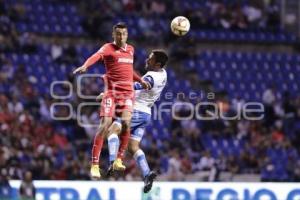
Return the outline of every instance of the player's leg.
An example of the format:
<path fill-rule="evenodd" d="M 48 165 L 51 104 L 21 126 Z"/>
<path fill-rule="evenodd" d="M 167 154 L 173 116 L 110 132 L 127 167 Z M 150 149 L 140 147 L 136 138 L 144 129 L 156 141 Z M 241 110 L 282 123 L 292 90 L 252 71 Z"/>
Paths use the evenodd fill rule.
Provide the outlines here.
<path fill-rule="evenodd" d="M 108 147 L 109 153 L 109 159 L 111 166 L 116 159 L 119 148 L 119 143 L 120 143 L 119 139 L 119 135 L 121 131 L 122 128 L 121 121 L 118 117 L 111 125 L 109 128 L 107 136 Z"/>
<path fill-rule="evenodd" d="M 134 93 L 132 92 L 128 92 L 130 93 L 124 93 L 122 94 L 122 98 L 119 99 L 118 103 L 121 115 L 122 130 L 119 139 L 120 137 L 120 145 L 118 154 L 117 159 L 118 162 L 121 161 L 121 163 L 124 156 L 125 151 L 127 148 L 130 135 L 130 129 L 133 109 Z"/>
<path fill-rule="evenodd" d="M 101 103 L 100 112 L 100 124 L 98 128 L 95 136 L 94 139 L 92 151 L 92 164 L 90 172 L 93 179 L 94 178 L 100 178 L 101 176 L 99 166 L 99 160 L 103 144 L 103 141 L 112 122 L 112 117 L 114 113 L 114 100 L 109 94 L 105 94 Z"/>
<path fill-rule="evenodd" d="M 129 147 L 128 150 L 134 158 L 139 168 L 142 173 L 143 177 L 145 177 L 150 171 L 149 165 L 148 164 L 144 153 L 139 147 L 139 141 L 136 140 L 131 138 L 129 143 Z"/>
<path fill-rule="evenodd" d="M 109 127 L 112 122 L 112 118 L 110 117 L 102 117 L 100 121 L 100 124 L 97 130 L 97 132 L 94 138 L 92 150 L 92 164 L 90 172 L 93 179 L 94 178 L 99 178 L 101 177 L 99 165 L 99 161 L 102 148 L 103 144 L 103 141 L 105 137 L 105 135 Z"/>
<path fill-rule="evenodd" d="M 150 114 L 138 111 L 135 111 L 133 115 L 132 122 L 132 126 L 130 139 L 128 149 L 129 151 L 133 156 L 143 176 L 144 182 L 144 192 L 146 193 L 150 191 L 152 187 L 153 182 L 156 176 L 157 176 L 156 173 L 150 170 L 146 157 L 139 145 L 145 132 L 145 128 L 146 126 L 149 122 L 151 118 Z"/>
<path fill-rule="evenodd" d="M 136 137 L 137 134 L 133 134 L 129 142 L 129 147 L 128 149 L 129 151 L 133 156 L 137 164 L 137 165 L 142 173 L 144 182 L 144 192 L 147 193 L 151 190 L 153 182 L 157 175 L 155 172 L 150 170 L 146 157 L 142 149 L 140 149 L 139 145 L 140 141 L 141 140 Z M 140 132 L 139 134 L 145 130 L 137 129 L 134 131 Z"/>
<path fill-rule="evenodd" d="M 119 139 L 118 137 L 121 131 L 122 126 L 121 124 L 121 120 L 118 116 L 110 126 L 107 133 L 107 140 L 108 144 L 109 156 L 110 167 L 109 171 L 112 170 L 112 167 L 111 167 L 116 158 L 118 152 L 119 146 Z M 100 93 L 96 98 L 96 100 L 101 102 L 104 97 L 104 93 Z"/>
<path fill-rule="evenodd" d="M 131 118 L 131 124 L 130 130 L 131 132 L 137 128 L 144 124 L 144 119 L 140 116 L 139 112 L 134 111 Z M 119 148 L 118 153 L 119 157 L 118 161 L 114 162 L 115 164 L 119 162 L 122 157 L 122 152 L 124 155 L 124 142 L 128 142 L 126 140 L 127 138 L 123 136 L 122 138 L 121 136 L 120 145 L 123 148 Z M 109 133 L 116 132 L 120 131 L 122 126 L 120 117 L 113 122 L 114 125 L 115 123 L 115 128 L 111 129 L 113 131 L 109 131 Z M 114 170 L 113 168 L 113 164 L 112 163 L 107 172 L 107 176 L 110 176 Z M 113 158 L 114 156 L 112 155 L 111 157 Z M 120 127 L 119 128 L 119 129 L 116 128 Z"/>
<path fill-rule="evenodd" d="M 121 142 L 120 143 L 119 149 L 117 157 L 118 158 L 114 161 L 113 166 L 114 170 L 125 170 L 125 166 L 123 165 L 122 160 L 124 157 L 124 155 L 128 145 L 130 134 L 130 127 L 132 114 L 131 111 L 127 110 L 124 110 L 121 115 L 121 122 L 122 126 L 121 133 L 119 137 Z"/>

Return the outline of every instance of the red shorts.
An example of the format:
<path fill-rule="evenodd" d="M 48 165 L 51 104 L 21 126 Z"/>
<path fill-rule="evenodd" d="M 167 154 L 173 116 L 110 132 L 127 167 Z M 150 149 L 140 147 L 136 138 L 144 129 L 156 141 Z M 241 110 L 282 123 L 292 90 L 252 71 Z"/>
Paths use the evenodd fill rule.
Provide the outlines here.
<path fill-rule="evenodd" d="M 132 112 L 133 108 L 134 96 L 134 91 L 118 92 L 110 90 L 109 90 L 105 92 L 101 103 L 100 112 L 100 117 L 106 116 L 107 117 L 115 117 L 120 114 L 124 111 L 127 111 Z"/>

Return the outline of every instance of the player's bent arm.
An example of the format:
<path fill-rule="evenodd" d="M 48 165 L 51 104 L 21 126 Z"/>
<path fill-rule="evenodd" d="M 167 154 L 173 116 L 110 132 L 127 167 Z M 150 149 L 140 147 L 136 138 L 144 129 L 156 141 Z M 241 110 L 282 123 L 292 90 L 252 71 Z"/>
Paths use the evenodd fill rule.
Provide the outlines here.
<path fill-rule="evenodd" d="M 140 82 L 141 83 L 142 82 L 142 78 L 133 70 L 133 81 Z"/>
<path fill-rule="evenodd" d="M 144 77 L 143 80 L 143 81 L 147 83 L 149 87 L 148 88 L 148 89 L 152 89 L 153 85 L 154 85 L 154 81 L 152 77 L 148 75 L 149 76 Z M 140 90 L 144 89 L 143 85 L 141 83 L 137 82 L 135 82 L 134 85 L 134 90 Z"/>

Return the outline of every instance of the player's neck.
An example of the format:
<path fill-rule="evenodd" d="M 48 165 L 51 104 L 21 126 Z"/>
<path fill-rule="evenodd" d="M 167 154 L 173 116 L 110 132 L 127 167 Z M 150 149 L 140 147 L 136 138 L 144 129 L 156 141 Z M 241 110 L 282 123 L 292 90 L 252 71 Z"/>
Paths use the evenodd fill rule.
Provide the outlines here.
<path fill-rule="evenodd" d="M 118 47 L 126 50 L 127 46 L 127 43 L 123 44 L 118 44 L 114 41 L 113 43 Z"/>

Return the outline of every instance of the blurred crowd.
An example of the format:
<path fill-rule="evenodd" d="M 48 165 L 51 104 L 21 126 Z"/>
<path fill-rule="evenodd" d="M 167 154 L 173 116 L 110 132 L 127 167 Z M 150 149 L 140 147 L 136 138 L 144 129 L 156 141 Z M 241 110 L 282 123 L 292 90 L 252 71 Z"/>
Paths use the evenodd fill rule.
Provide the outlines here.
<path fill-rule="evenodd" d="M 179 120 L 173 119 L 170 125 L 165 125 L 169 130 L 168 140 L 157 137 L 153 134 L 147 133 L 142 142 L 142 147 L 145 151 L 151 167 L 162 175 L 165 180 L 185 180 L 188 175 L 204 171 L 208 171 L 209 176 L 205 180 L 218 181 L 220 173 L 229 171 L 232 175 L 239 174 L 260 173 L 264 181 L 299 181 L 300 175 L 298 165 L 300 166 L 299 148 L 300 136 L 300 98 L 291 98 L 288 93 L 284 94 L 283 98 L 279 99 L 273 87 L 264 92 L 262 101 L 265 107 L 264 119 L 259 121 L 239 120 L 216 120 L 202 121 L 194 119 L 190 120 Z M 55 121 L 50 118 L 50 105 L 55 101 L 37 95 L 24 77 L 12 84 L 14 88 L 14 94 L 0 93 L 0 123 L 1 141 L 0 161 L 1 175 L 14 179 L 22 179 L 24 171 L 30 170 L 35 180 L 43 179 L 68 180 L 90 180 L 89 173 L 91 140 L 96 129 L 90 128 L 82 128 L 78 126 L 76 119 L 72 119 L 64 121 Z M 220 146 L 216 145 L 209 148 L 204 141 L 208 137 L 215 141 L 232 139 L 244 144 L 237 151 L 226 154 Z M 114 178 L 130 180 L 140 180 L 140 174 L 134 163 L 133 159 L 128 155 L 125 160 L 127 167 L 126 173 Z M 237 112 L 245 101 L 240 98 L 227 101 L 228 106 L 224 114 L 230 116 Z M 96 107 L 85 110 L 81 118 L 87 122 L 96 124 L 98 120 Z M 264 173 L 272 172 L 279 163 L 275 161 L 281 158 L 285 163 L 284 170 L 277 179 L 271 176 L 263 177 Z M 102 153 L 102 170 L 107 169 L 107 148 L 105 147 Z M 182 107 L 177 111 L 179 116 L 189 116 L 189 108 Z M 60 108 L 57 116 L 62 117 L 68 115 L 68 111 Z M 19 71 L 15 71 L 12 77 L 16 77 Z M 272 157 L 271 151 L 279 153 Z"/>
<path fill-rule="evenodd" d="M 198 11 L 192 13 L 190 17 L 193 24 L 200 28 L 213 28 L 236 29 L 246 30 L 249 29 L 266 29 L 275 30 L 279 28 L 280 21 L 279 14 L 279 7 L 278 3 L 274 0 L 270 1 L 250 1 L 242 3 L 242 1 L 229 1 L 227 2 L 215 0 L 213 1 L 207 1 L 204 7 Z"/>
<path fill-rule="evenodd" d="M 80 10 L 84 17 L 83 26 L 91 36 L 96 38 L 110 34 L 110 27 L 114 24 L 113 20 L 117 17 L 127 19 L 130 23 L 131 27 L 140 31 L 136 39 L 140 42 L 153 38 L 167 43 L 172 35 L 166 34 L 169 26 L 165 21 L 169 23 L 172 18 L 179 15 L 185 15 L 191 22 L 193 30 L 210 29 L 224 29 L 255 30 L 264 29 L 274 31 L 279 30 L 280 19 L 279 16 L 279 2 L 275 0 L 233 1 L 220 0 L 204 1 L 199 1 L 187 0 L 189 1 L 173 0 L 162 1 L 154 0 L 141 1 L 133 0 L 122 0 L 113 2 L 107 1 L 88 1 L 91 3 L 80 3 Z M 89 12 L 96 7 L 102 12 Z M 159 40 L 160 38 L 164 38 L 164 40 Z"/>
<path fill-rule="evenodd" d="M 17 31 L 15 24 L 18 20 L 25 18 L 26 18 L 26 12 L 25 8 L 23 4 L 17 4 L 14 6 L 10 7 L 6 6 L 5 2 L 4 0 L 0 0 L 0 40 L 1 44 L 0 48 L 0 52 L 23 52 L 34 53 L 36 50 L 36 37 L 34 33 L 21 33 Z"/>
<path fill-rule="evenodd" d="M 181 121 L 173 119 L 171 126 L 170 141 L 163 143 L 166 146 L 162 149 L 170 149 L 168 154 L 166 172 L 169 176 L 169 180 L 185 180 L 187 174 L 197 174 L 197 172 L 208 171 L 205 180 L 216 181 L 222 181 L 219 176 L 223 172 L 229 172 L 233 176 L 239 174 L 260 174 L 262 181 L 300 181 L 300 174 L 298 168 L 300 165 L 299 148 L 300 136 L 300 96 L 293 97 L 287 92 L 282 95 L 275 88 L 271 87 L 263 93 L 262 102 L 264 106 L 264 119 L 252 121 L 244 118 L 237 120 L 222 120 L 221 118 L 216 120 L 200 121 L 195 119 Z M 222 100 L 223 105 L 227 105 L 223 111 L 224 116 L 231 117 L 236 115 L 246 102 L 245 100 L 239 98 L 230 100 Z M 187 108 L 183 108 L 179 111 L 181 116 L 189 116 L 191 111 Z M 231 140 L 242 145 L 236 149 L 231 147 L 237 144 L 230 144 L 224 148 L 224 144 Z M 162 162 L 157 161 L 156 166 L 160 169 Z M 210 138 L 211 144 L 207 144 L 207 138 Z M 154 143 L 156 139 L 151 139 Z M 284 97 L 279 98 L 280 94 Z"/>
<path fill-rule="evenodd" d="M 90 0 L 85 2 L 79 1 L 66 1 L 66 3 L 76 5 L 81 21 L 78 25 L 83 27 L 84 33 L 82 36 L 106 41 L 111 40 L 111 27 L 118 21 L 125 21 L 129 26 L 131 38 L 140 45 L 156 45 L 161 44 L 168 45 L 174 36 L 169 31 L 170 18 L 180 15 L 185 15 L 191 22 L 193 31 L 210 29 L 215 30 L 223 29 L 228 30 L 254 30 L 280 31 L 279 6 L 279 2 L 275 0 L 266 0 L 262 1 L 258 0 L 250 1 L 246 0 L 240 1 L 215 0 L 211 1 L 194 1 L 190 0 L 186 1 L 177 0 L 157 1 L 148 0 L 144 1 L 130 0 L 109 1 L 105 0 L 98 1 Z M 11 5 L 5 4 L 4 0 L 0 0 L 0 33 L 1 51 L 20 51 L 33 52 L 37 49 L 33 48 L 38 41 L 36 33 L 28 32 L 18 32 L 16 24 L 20 22 L 31 22 L 28 18 L 26 6 L 20 2 Z M 56 0 L 47 0 L 45 3 L 59 4 L 60 2 Z"/>

